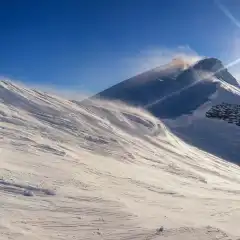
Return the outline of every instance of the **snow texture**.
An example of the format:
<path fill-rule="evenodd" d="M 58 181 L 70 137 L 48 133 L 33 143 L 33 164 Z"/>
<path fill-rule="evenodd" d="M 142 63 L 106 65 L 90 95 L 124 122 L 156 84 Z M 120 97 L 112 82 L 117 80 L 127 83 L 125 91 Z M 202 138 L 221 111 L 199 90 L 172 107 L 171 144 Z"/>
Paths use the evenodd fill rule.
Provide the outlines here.
<path fill-rule="evenodd" d="M 79 105 L 67 100 L 16 85 L 10 82 L 2 81 L 0 85 L 0 158 L 1 162 L 0 199 L 0 239 L 30 240 L 39 239 L 107 239 L 135 240 L 185 239 L 237 239 L 240 235 L 239 223 L 240 217 L 240 182 L 239 167 L 189 145 L 173 134 L 161 121 L 142 109 L 128 106 L 119 102 L 94 100 Z"/>

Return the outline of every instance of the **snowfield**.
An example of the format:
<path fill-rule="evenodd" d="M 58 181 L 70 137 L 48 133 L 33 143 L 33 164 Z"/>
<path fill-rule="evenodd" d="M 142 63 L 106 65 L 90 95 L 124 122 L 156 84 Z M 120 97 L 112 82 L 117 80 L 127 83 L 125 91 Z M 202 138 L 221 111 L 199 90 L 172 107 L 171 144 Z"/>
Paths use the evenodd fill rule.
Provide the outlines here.
<path fill-rule="evenodd" d="M 170 132 L 163 123 L 145 111 L 116 102 L 94 100 L 81 106 L 70 101 L 13 84 L 7 81 L 0 81 L 0 158 L 1 162 L 0 179 L 0 239 L 28 240 L 41 239 L 85 239 L 157 240 L 164 239 L 172 240 L 209 239 L 238 239 L 240 235 L 240 168 L 235 165 L 188 145 Z"/>

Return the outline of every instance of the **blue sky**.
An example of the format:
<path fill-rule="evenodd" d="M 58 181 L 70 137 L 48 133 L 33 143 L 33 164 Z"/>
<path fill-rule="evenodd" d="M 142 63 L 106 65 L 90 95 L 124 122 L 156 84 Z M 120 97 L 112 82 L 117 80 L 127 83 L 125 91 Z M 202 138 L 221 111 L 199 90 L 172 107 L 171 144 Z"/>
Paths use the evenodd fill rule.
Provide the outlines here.
<path fill-rule="evenodd" d="M 189 57 L 204 56 L 211 56 L 219 58 L 226 64 L 240 57 L 240 24 L 237 19 L 240 19 L 240 0 L 223 0 L 219 1 L 209 0 L 99 0 L 35 0 L 12 0 L 0 2 L 0 12 L 1 31 L 0 40 L 0 75 L 12 79 L 34 86 L 57 89 L 61 91 L 82 91 L 94 93 L 112 85 L 128 77 L 152 67 L 163 64 L 177 53 L 181 53 Z M 239 66 L 235 66 L 231 71 L 237 76 Z"/>

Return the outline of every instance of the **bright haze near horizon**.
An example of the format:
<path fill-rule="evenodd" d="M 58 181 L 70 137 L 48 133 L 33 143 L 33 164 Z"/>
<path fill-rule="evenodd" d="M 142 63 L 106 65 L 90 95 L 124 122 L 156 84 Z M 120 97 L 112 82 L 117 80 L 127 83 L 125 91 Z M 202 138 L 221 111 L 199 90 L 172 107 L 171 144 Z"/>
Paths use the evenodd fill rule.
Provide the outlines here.
<path fill-rule="evenodd" d="M 194 61 L 199 58 L 206 56 L 219 58 L 225 65 L 240 57 L 240 25 L 238 21 L 240 17 L 240 2 L 236 0 L 230 1 L 223 0 L 219 1 L 209 0 L 196 1 L 186 0 L 167 0 L 163 1 L 153 0 L 146 1 L 140 0 L 127 0 L 115 1 L 111 0 L 99 1 L 94 0 L 48 1 L 18 1 L 14 0 L 2 2 L 0 6 L 1 33 L 0 44 L 0 76 L 46 90 L 50 90 L 69 97 L 76 97 L 79 92 L 90 94 L 100 91 L 138 73 L 169 62 L 175 55 L 180 55 Z M 238 78 L 238 64 L 229 70 Z"/>

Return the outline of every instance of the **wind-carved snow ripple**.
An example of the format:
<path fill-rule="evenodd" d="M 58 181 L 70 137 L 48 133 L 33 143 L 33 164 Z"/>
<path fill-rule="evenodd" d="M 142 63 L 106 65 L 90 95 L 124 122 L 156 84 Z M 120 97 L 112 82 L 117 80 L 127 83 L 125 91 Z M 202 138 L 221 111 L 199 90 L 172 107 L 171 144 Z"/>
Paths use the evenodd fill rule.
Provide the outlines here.
<path fill-rule="evenodd" d="M 0 224 L 0 231 L 3 238 L 36 239 L 71 239 L 109 239 L 134 240 L 173 239 L 217 239 L 229 239 L 227 234 L 218 229 L 239 234 L 237 219 L 239 219 L 239 169 L 231 165 L 190 147 L 171 135 L 161 122 L 143 110 L 127 106 L 123 104 L 96 100 L 89 104 L 79 104 L 34 91 L 9 85 L 5 87 L 14 94 L 20 96 L 15 99 L 11 97 L 4 97 L 4 104 L 0 103 L 1 115 L 4 120 L 0 125 L 1 175 L 5 178 L 0 183 L 1 202 L 4 206 L 0 212 L 4 219 Z M 47 196 L 55 194 L 46 187 L 36 187 L 40 183 L 57 189 L 56 196 Z M 155 231 L 164 225 L 164 232 Z M 11 120 L 13 115 L 21 124 Z M 195 226 L 192 228 L 180 228 L 183 226 Z M 204 226 L 212 224 L 214 228 Z"/>
<path fill-rule="evenodd" d="M 4 136 L 8 136 L 12 140 L 12 144 L 26 150 L 28 148 L 34 150 L 48 152 L 55 155 L 66 156 L 65 145 L 71 142 L 72 146 L 74 141 L 75 146 L 93 151 L 97 154 L 108 155 L 113 155 L 125 159 L 133 159 L 133 155 L 127 150 L 127 144 L 133 144 L 125 139 L 125 134 L 145 138 L 145 136 L 157 135 L 161 133 L 161 127 L 157 124 L 155 119 L 148 114 L 143 114 L 143 110 L 137 110 L 127 107 L 123 104 L 113 103 L 95 100 L 87 104 L 80 105 L 80 108 L 77 104 L 61 99 L 55 98 L 47 94 L 44 94 L 37 91 L 19 87 L 9 82 L 2 82 L 0 90 L 0 99 L 10 113 L 2 112 L 2 118 L 3 122 L 12 124 L 18 128 L 23 127 L 27 132 L 31 131 L 36 136 L 40 135 L 42 139 L 47 139 L 54 142 L 54 145 L 47 145 L 45 141 L 34 140 L 30 142 L 21 140 L 13 134 L 9 134 L 13 129 L 4 129 Z M 23 130 L 21 135 L 27 138 Z"/>
<path fill-rule="evenodd" d="M 35 196 L 33 195 L 42 196 L 53 196 L 56 194 L 54 190 L 37 187 L 32 186 L 28 185 L 11 182 L 4 180 L 0 180 L 0 192 L 11 193 L 15 195 L 18 194 L 26 196 Z"/>

